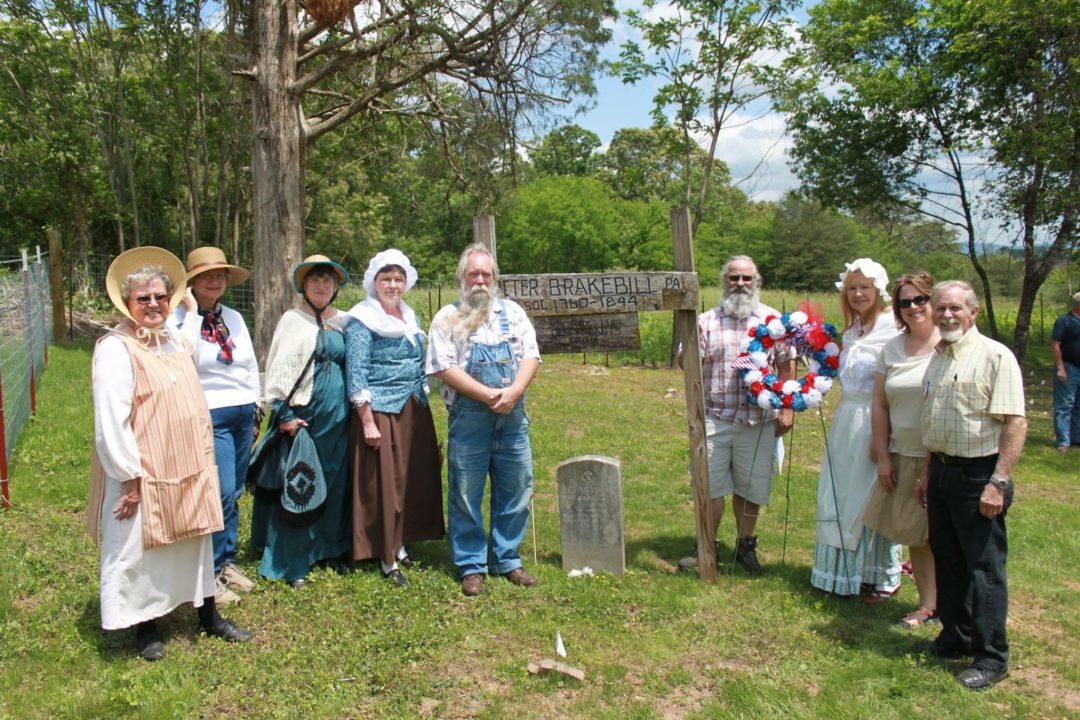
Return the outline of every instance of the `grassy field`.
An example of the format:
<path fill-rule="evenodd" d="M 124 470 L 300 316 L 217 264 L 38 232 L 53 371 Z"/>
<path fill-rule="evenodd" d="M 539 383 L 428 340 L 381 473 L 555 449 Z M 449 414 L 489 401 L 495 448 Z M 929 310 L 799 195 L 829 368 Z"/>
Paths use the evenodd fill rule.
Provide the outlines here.
<path fill-rule="evenodd" d="M 227 614 L 256 634 L 254 642 L 236 647 L 197 635 L 194 610 L 182 607 L 165 622 L 167 660 L 152 665 L 136 659 L 130 633 L 103 633 L 99 628 L 96 549 L 82 530 L 92 432 L 88 344 L 54 347 L 38 393 L 38 411 L 13 452 L 11 491 L 16 506 L 0 518 L 0 718 L 226 717 L 239 718 L 912 718 L 1080 718 L 1080 473 L 1075 455 L 1061 456 L 1051 445 L 1048 355 L 1039 347 L 1028 362 L 1031 436 L 1016 475 L 1018 500 L 1009 514 L 1012 676 L 989 693 L 971 694 L 953 680 L 958 664 L 922 658 L 911 646 L 936 630 L 903 631 L 892 624 L 916 604 L 915 588 L 906 580 L 897 598 L 875 607 L 818 595 L 809 586 L 816 481 L 826 420 L 810 412 L 799 416 L 768 513 L 759 524 L 765 576 L 754 580 L 725 566 L 715 586 L 676 571 L 676 560 L 694 545 L 682 377 L 667 369 L 583 363 L 581 356 L 547 357 L 529 397 L 536 465 L 535 546 L 530 532 L 522 551 L 541 584 L 530 590 L 492 579 L 476 600 L 461 596 L 443 541 L 410 548 L 420 565 L 404 590 L 392 587 L 369 565 L 343 577 L 319 570 L 301 592 L 266 581 Z M 568 457 L 591 452 L 622 460 L 628 573 L 570 579 L 561 568 L 555 467 Z M 526 663 L 553 656 L 556 631 L 565 639 L 569 664 L 585 671 L 585 681 L 526 674 Z M 732 548 L 733 522 L 726 516 L 720 534 L 727 552 Z M 257 558 L 242 554 L 239 562 L 253 577 Z M 829 395 L 826 419 L 839 397 Z"/>

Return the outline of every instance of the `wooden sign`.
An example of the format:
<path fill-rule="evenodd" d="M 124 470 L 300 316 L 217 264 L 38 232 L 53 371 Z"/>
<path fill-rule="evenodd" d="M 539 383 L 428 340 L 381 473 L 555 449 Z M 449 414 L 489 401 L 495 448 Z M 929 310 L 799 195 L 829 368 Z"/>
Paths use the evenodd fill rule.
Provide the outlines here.
<path fill-rule="evenodd" d="M 599 314 L 534 317 L 533 323 L 541 353 L 565 353 L 589 351 L 602 352 L 621 350 L 637 350 L 640 346 L 640 337 L 638 317 L 636 313 Z"/>
<path fill-rule="evenodd" d="M 635 313 L 641 311 L 674 310 L 696 310 L 698 302 L 698 280 L 695 272 L 614 272 L 598 273 L 523 275 L 507 275 L 500 277 L 499 284 L 502 295 L 520 304 L 531 317 L 610 313 Z"/>

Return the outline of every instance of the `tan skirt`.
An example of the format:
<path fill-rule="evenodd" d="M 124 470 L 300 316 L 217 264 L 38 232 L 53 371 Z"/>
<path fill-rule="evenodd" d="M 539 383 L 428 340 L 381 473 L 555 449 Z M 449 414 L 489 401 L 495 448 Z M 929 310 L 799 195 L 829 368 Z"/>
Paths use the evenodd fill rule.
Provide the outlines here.
<path fill-rule="evenodd" d="M 893 453 L 891 456 L 895 471 L 897 484 L 892 492 L 888 492 L 876 481 L 864 507 L 863 522 L 865 526 L 898 543 L 910 546 L 923 546 L 928 544 L 928 522 L 926 509 L 920 506 L 915 496 L 915 489 L 923 469 L 926 458 L 904 456 Z"/>
<path fill-rule="evenodd" d="M 389 565 L 394 562 L 396 550 L 406 543 L 445 537 L 442 502 L 441 460 L 431 411 L 411 396 L 399 414 L 374 412 L 373 416 L 381 434 L 380 449 L 374 450 L 364 443 L 362 425 L 355 412 L 351 413 L 349 446 L 353 509 L 353 533 L 352 552 L 354 561 L 375 558 Z"/>

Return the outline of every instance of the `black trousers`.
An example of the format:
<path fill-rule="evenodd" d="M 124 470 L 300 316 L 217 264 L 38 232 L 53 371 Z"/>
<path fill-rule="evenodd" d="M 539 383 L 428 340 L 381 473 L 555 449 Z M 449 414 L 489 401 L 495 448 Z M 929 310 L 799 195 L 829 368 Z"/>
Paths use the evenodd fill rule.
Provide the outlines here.
<path fill-rule="evenodd" d="M 1006 493 L 1004 511 L 994 519 L 988 519 L 979 512 L 979 500 L 998 460 L 995 455 L 965 464 L 946 464 L 936 456 L 932 456 L 928 492 L 929 543 L 935 560 L 938 601 L 936 610 L 944 628 L 935 643 L 943 650 L 971 650 L 976 665 L 991 671 L 999 670 L 1008 664 L 1009 652 L 1006 629 L 1008 607 L 1006 565 L 1008 548 L 1005 515 L 1014 498 L 1011 484 Z"/>

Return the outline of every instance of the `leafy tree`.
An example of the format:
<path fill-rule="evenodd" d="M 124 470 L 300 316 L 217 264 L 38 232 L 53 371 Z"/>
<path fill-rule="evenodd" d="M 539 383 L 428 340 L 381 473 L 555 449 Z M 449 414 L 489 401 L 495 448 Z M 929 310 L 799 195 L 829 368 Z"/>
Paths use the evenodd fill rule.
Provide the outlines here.
<path fill-rule="evenodd" d="M 1005 229 L 1019 223 L 1025 278 L 1013 347 L 1022 363 L 1026 351 L 1027 331 L 1034 296 L 1052 267 L 1077 240 L 1076 219 L 1080 188 L 1080 105 L 1077 101 L 1078 7 L 1077 2 L 961 2 L 957 0 L 868 0 L 826 0 L 810 9 L 811 21 L 804 27 L 804 51 L 793 58 L 793 73 L 783 102 L 795 140 L 795 167 L 809 192 L 822 201 L 845 209 L 906 207 L 959 230 L 968 257 L 982 284 L 982 300 L 992 335 L 998 335 L 990 278 L 984 265 L 975 180 L 986 179 L 987 204 Z"/>
<path fill-rule="evenodd" d="M 501 271 L 508 273 L 581 272 L 604 271 L 617 263 L 616 253 L 619 211 L 607 188 L 595 179 L 572 176 L 547 176 L 520 188 L 499 229 L 499 261 Z"/>
<path fill-rule="evenodd" d="M 679 132 L 683 153 L 683 206 L 692 207 L 692 227 L 695 231 L 703 218 L 720 135 L 737 113 L 746 111 L 768 95 L 780 69 L 773 58 L 791 46 L 790 19 L 784 15 L 794 4 L 791 0 L 675 0 L 669 4 L 671 12 L 652 15 L 658 0 L 644 0 L 644 11 L 628 10 L 625 17 L 630 26 L 641 33 L 642 41 L 624 41 L 615 69 L 625 82 L 634 83 L 646 77 L 658 77 L 662 82 L 653 100 L 652 116 L 657 127 L 671 123 Z M 695 156 L 699 141 L 705 148 L 704 154 Z M 700 166 L 701 175 L 695 178 L 691 169 Z"/>
<path fill-rule="evenodd" d="M 596 163 L 596 150 L 602 145 L 598 135 L 575 124 L 570 124 L 554 130 L 545 136 L 539 145 L 529 152 L 529 158 L 536 172 L 540 175 L 566 175 L 587 176 L 591 174 Z"/>
<path fill-rule="evenodd" d="M 256 258 L 254 280 L 264 290 L 255 317 L 257 347 L 266 348 L 274 324 L 289 302 L 287 268 L 301 258 L 303 243 L 304 193 L 304 159 L 312 143 L 362 114 L 424 118 L 444 127 L 470 128 L 496 122 L 507 139 L 502 145 L 501 165 L 513 167 L 516 131 L 563 93 L 589 92 L 599 46 L 610 36 L 602 22 L 614 14 L 613 0 L 468 0 L 462 2 L 391 0 L 377 4 L 358 4 L 355 0 L 309 1 L 302 13 L 297 0 L 258 0 L 252 4 L 233 2 L 251 39 L 250 56 L 240 71 L 252 80 L 254 141 L 253 162 Z"/>
<path fill-rule="evenodd" d="M 676 0 L 666 5 L 671 11 L 653 15 L 659 0 L 644 0 L 643 11 L 631 10 L 626 13 L 627 22 L 642 35 L 641 43 L 631 39 L 623 44 L 615 69 L 625 82 L 633 83 L 647 77 L 658 77 L 662 82 L 654 97 L 652 114 L 656 126 L 667 125 L 669 118 L 681 136 L 683 153 L 682 174 L 683 188 L 681 205 L 691 208 L 691 235 L 696 236 L 704 218 L 720 135 L 736 114 L 748 110 L 765 97 L 776 80 L 779 69 L 774 56 L 787 50 L 793 38 L 787 31 L 792 22 L 785 14 L 794 4 L 794 0 Z M 671 362 L 674 366 L 679 334 L 677 313 L 673 318 Z M 698 167 L 695 157 L 699 141 L 704 145 L 703 161 Z M 700 175 L 692 172 L 700 166 Z"/>
<path fill-rule="evenodd" d="M 684 202 L 681 180 L 684 169 L 685 150 L 679 133 L 671 127 L 651 128 L 624 128 L 616 131 L 606 152 L 599 161 L 598 176 L 603 178 L 618 197 L 627 200 L 661 200 L 671 205 L 677 205 Z"/>
<path fill-rule="evenodd" d="M 845 263 L 868 253 L 864 228 L 853 218 L 823 207 L 815 201 L 803 199 L 794 193 L 787 193 L 775 207 L 772 232 L 773 244 L 769 259 L 758 265 L 773 287 L 810 291 L 830 291 L 835 289 L 835 282 Z"/>

